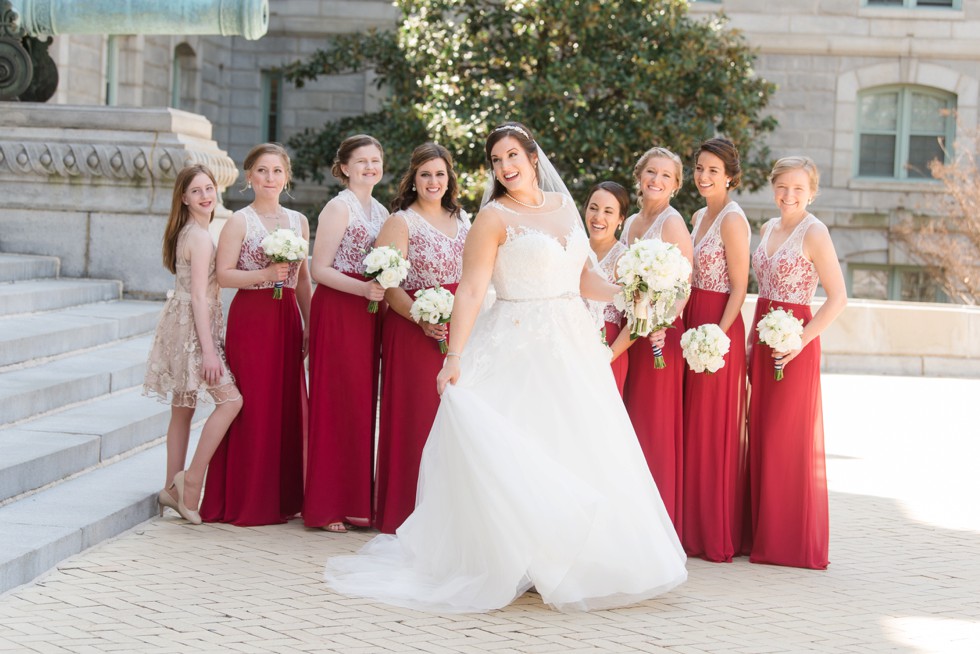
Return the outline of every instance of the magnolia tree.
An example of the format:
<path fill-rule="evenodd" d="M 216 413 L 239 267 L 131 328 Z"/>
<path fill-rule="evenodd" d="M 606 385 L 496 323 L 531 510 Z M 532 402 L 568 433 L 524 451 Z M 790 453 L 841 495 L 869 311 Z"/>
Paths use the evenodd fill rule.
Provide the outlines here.
<path fill-rule="evenodd" d="M 368 132 L 385 144 L 387 171 L 399 174 L 407 164 L 412 147 L 434 139 L 454 152 L 466 201 L 472 208 L 487 178 L 483 144 L 489 128 L 506 120 L 518 120 L 528 125 L 580 203 L 593 183 L 610 178 L 632 188 L 632 168 L 640 153 L 657 144 L 679 153 L 688 169 L 700 141 L 719 134 L 732 139 L 740 149 L 748 189 L 760 187 L 771 163 L 763 140 L 777 122 L 763 113 L 774 86 L 753 73 L 754 55 L 738 32 L 727 27 L 723 16 L 689 17 L 686 0 L 397 0 L 402 17 L 396 30 L 338 35 L 327 48 L 286 68 L 287 77 L 299 86 L 319 76 L 373 69 L 387 94 L 379 112 L 346 118 L 300 134 L 290 140 L 297 177 L 320 182 L 328 179 L 330 164 L 341 139 L 353 133 Z M 675 204 L 687 216 L 699 203 L 694 185 L 686 183 Z"/>

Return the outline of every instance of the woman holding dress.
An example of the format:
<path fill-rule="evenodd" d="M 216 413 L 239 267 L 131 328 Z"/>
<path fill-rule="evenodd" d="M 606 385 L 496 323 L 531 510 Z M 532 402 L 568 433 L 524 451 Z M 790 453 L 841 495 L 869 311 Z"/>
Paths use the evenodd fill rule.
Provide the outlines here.
<path fill-rule="evenodd" d="M 806 157 L 795 156 L 778 159 L 769 178 L 780 215 L 763 225 L 761 241 L 751 260 L 759 285 L 759 296 L 753 326 L 771 309 L 785 309 L 804 322 L 801 350 L 777 353 L 764 343 L 752 344 L 749 370 L 752 393 L 749 411 L 752 548 L 749 561 L 824 570 L 828 564 L 829 526 L 820 378 L 820 335 L 846 306 L 846 289 L 835 249 L 827 228 L 806 209 L 818 192 L 819 174 L 814 162 Z M 818 282 L 824 287 L 827 297 L 815 315 L 809 308 Z M 773 367 L 777 360 L 784 368 L 783 380 L 775 381 Z M 757 340 L 754 329 L 748 342 Z"/>
<path fill-rule="evenodd" d="M 744 523 L 747 519 L 747 446 L 745 430 L 745 391 L 746 381 L 745 332 L 741 311 L 748 285 L 750 227 L 742 209 L 728 195 L 738 185 L 741 177 L 739 155 L 733 143 L 722 137 L 703 142 L 697 154 L 694 181 L 707 206 L 694 214 L 692 293 L 685 313 L 685 327 L 691 328 L 710 323 L 718 325 L 730 338 L 731 344 L 724 366 L 714 374 L 686 372 L 684 394 L 684 489 L 682 541 L 688 554 L 711 561 L 726 562 L 745 551 L 743 543 Z"/>
<path fill-rule="evenodd" d="M 601 271 L 609 282 L 613 283 L 617 280 L 616 265 L 627 247 L 617 239 L 629 205 L 629 195 L 625 188 L 616 182 L 604 181 L 595 185 L 590 191 L 584 217 L 591 247 L 597 258 Z M 613 353 L 611 365 L 620 395 L 622 396 L 628 368 L 628 356 L 622 356 L 631 343 L 628 332 L 623 333 L 624 312 L 617 309 L 614 303 L 602 305 L 604 324 L 604 338 Z"/>
<path fill-rule="evenodd" d="M 226 349 L 228 362 L 244 399 L 244 406 L 215 454 L 208 472 L 201 514 L 204 521 L 249 526 L 283 523 L 302 508 L 306 393 L 304 365 L 309 322 L 311 289 L 307 262 L 275 263 L 267 258 L 260 243 L 275 229 L 289 229 L 302 238 L 309 239 L 308 221 L 303 214 L 282 207 L 278 201 L 291 176 L 290 159 L 282 146 L 270 142 L 253 147 L 243 162 L 247 183 L 254 193 L 253 203 L 234 213 L 222 230 L 216 254 L 217 279 L 222 286 L 238 289 L 229 309 Z M 284 282 L 281 299 L 274 299 L 275 282 Z"/>
<path fill-rule="evenodd" d="M 470 225 L 458 202 L 458 186 L 451 155 L 447 149 L 434 143 L 425 143 L 414 150 L 408 170 L 401 179 L 398 195 L 391 205 L 393 213 L 384 224 L 377 240 L 377 246 L 393 246 L 405 255 L 411 267 L 402 287 L 388 288 L 384 296 L 390 306 L 382 330 L 383 365 L 374 526 L 383 533 L 393 533 L 414 510 L 421 455 L 439 404 L 439 397 L 432 382 L 445 361 L 437 342 L 447 338 L 448 325 L 414 322 L 410 313 L 416 291 L 439 286 L 455 293 L 462 270 L 462 251 Z"/>
<path fill-rule="evenodd" d="M 684 330 L 681 316 L 684 306 L 683 302 L 678 308 L 678 315 L 672 328 L 653 335 L 659 342 L 666 364 L 665 368 L 656 369 L 653 349 L 645 342 L 629 349 L 630 370 L 625 387 L 624 400 L 634 428 L 668 512 L 678 533 L 682 534 L 683 462 L 683 391 L 685 367 L 679 339 Z M 621 239 L 627 246 L 636 240 L 657 239 L 676 245 L 688 260 L 692 261 L 692 249 L 689 232 L 681 214 L 669 204 L 683 183 L 683 166 L 679 157 L 665 147 L 653 147 L 643 154 L 633 168 L 641 210 L 627 219 Z"/>
<path fill-rule="evenodd" d="M 394 536 L 380 534 L 354 556 L 336 557 L 327 562 L 326 580 L 334 590 L 398 605 L 440 612 L 488 611 L 505 606 L 533 585 L 546 603 L 565 611 L 617 607 L 665 592 L 686 580 L 685 557 L 647 467 L 615 385 L 606 348 L 600 342 L 582 297 L 609 303 L 618 290 L 590 265 L 589 245 L 574 203 L 566 193 L 544 191 L 564 187 L 525 126 L 508 122 L 492 131 L 486 142 L 486 159 L 492 170 L 483 206 L 467 238 L 446 361 L 436 380 L 442 399 L 422 456 L 416 509 Z M 491 280 L 496 290 L 496 303 L 478 316 Z"/>
<path fill-rule="evenodd" d="M 368 313 L 367 304 L 384 298 L 384 288 L 364 275 L 364 255 L 371 248 L 389 213 L 371 194 L 383 175 L 383 147 L 374 137 L 361 134 L 344 139 L 337 151 L 331 172 L 346 188 L 327 203 L 320 213 L 312 260 L 312 274 L 317 283 L 312 303 L 310 355 L 310 401 L 307 473 L 303 516 L 305 525 L 339 533 L 347 532 L 345 523 L 361 527 L 371 527 L 375 433 L 380 359 L 380 313 Z"/>
<path fill-rule="evenodd" d="M 215 247 L 208 228 L 218 202 L 216 182 L 211 171 L 203 165 L 192 165 L 181 170 L 176 177 L 171 209 L 163 240 L 163 263 L 175 277 L 175 288 L 167 297 L 148 360 L 143 393 L 169 403 L 171 407 L 171 417 L 167 432 L 167 472 L 165 484 L 158 497 L 161 515 L 165 506 L 172 508 L 193 524 L 201 524 L 198 507 L 206 470 L 213 454 L 242 406 L 242 399 L 225 359 L 222 309 L 215 269 Z M 199 398 L 213 402 L 215 407 L 205 423 L 189 469 L 184 470 L 191 425 Z"/>

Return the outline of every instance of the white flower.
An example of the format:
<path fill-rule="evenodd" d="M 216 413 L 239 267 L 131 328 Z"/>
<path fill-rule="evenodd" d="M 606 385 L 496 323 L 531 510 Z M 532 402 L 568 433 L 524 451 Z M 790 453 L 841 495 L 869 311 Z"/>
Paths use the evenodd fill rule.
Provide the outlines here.
<path fill-rule="evenodd" d="M 658 239 L 636 240 L 627 250 L 617 264 L 618 282 L 624 286 L 620 297 L 614 299 L 616 306 L 625 312 L 633 338 L 643 336 L 672 324 L 677 316 L 676 308 L 679 302 L 687 298 L 690 292 L 691 264 L 676 245 Z"/>
<path fill-rule="evenodd" d="M 410 316 L 417 322 L 421 320 L 431 324 L 445 323 L 450 320 L 454 302 L 454 295 L 448 290 L 441 287 L 418 290 L 415 294 L 416 299 L 410 309 Z"/>
<path fill-rule="evenodd" d="M 773 308 L 759 321 L 756 327 L 760 337 L 760 342 L 767 345 L 777 352 L 788 352 L 802 349 L 803 320 L 795 318 L 791 310 L 787 311 L 781 308 Z"/>
<path fill-rule="evenodd" d="M 366 276 L 376 279 L 383 288 L 390 288 L 397 286 L 406 278 L 410 268 L 410 264 L 397 249 L 389 246 L 378 246 L 368 252 L 364 259 L 365 271 Z"/>
<path fill-rule="evenodd" d="M 398 286 L 404 278 L 400 271 L 396 268 L 388 268 L 381 271 L 376 278 L 381 286 L 386 289 Z"/>
<path fill-rule="evenodd" d="M 730 349 L 730 339 L 717 324 L 706 324 L 695 328 L 688 329 L 681 337 L 681 344 L 684 356 L 690 368 L 695 372 L 705 372 L 714 373 L 725 365 L 724 357 Z"/>
<path fill-rule="evenodd" d="M 275 263 L 301 261 L 306 258 L 308 251 L 308 242 L 290 229 L 281 228 L 272 232 L 263 239 L 261 246 L 266 256 Z"/>

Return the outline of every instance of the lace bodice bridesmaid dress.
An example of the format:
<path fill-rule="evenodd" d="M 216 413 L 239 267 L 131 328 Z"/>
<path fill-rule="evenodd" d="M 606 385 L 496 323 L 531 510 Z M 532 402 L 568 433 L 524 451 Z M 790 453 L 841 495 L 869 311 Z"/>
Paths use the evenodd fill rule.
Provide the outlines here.
<path fill-rule="evenodd" d="M 732 342 L 723 367 L 713 374 L 686 371 L 684 393 L 684 448 L 683 521 L 682 540 L 688 554 L 712 561 L 727 561 L 744 552 L 743 538 L 747 516 L 747 444 L 745 428 L 746 359 L 744 322 L 739 314 L 726 333 Z M 732 202 L 725 206 L 700 240 L 694 243 L 694 261 L 691 297 L 685 311 L 685 328 L 720 322 L 729 298 L 731 287 L 721 229 L 722 218 L 733 211 L 748 223 L 738 203 Z M 694 215 L 693 239 L 697 233 L 707 209 L 702 209 Z"/>
<path fill-rule="evenodd" d="M 753 344 L 749 370 L 752 393 L 749 414 L 752 545 L 750 561 L 824 570 L 828 564 L 829 534 L 828 496 L 826 479 L 820 375 L 820 340 L 816 337 L 786 367 L 782 381 L 775 382 L 771 348 L 762 343 Z M 818 283 L 815 265 L 803 255 L 803 242 L 808 228 L 820 222 L 812 215 L 807 215 L 784 242 L 769 255 L 769 237 L 780 218 L 775 218 L 763 225 L 761 242 L 753 255 L 752 264 L 759 283 L 759 297 L 752 328 L 772 307 L 790 310 L 806 324 L 812 317 L 810 305 Z"/>
<path fill-rule="evenodd" d="M 423 449 L 439 405 L 434 380 L 444 361 L 437 342 L 424 334 L 418 325 L 393 311 L 388 311 L 382 330 L 382 383 L 376 486 L 375 525 L 382 533 L 393 533 L 414 510 L 419 468 Z M 409 236 L 406 256 L 412 268 L 402 285 L 411 298 L 417 290 L 439 286 L 455 293 L 462 271 L 462 251 L 471 222 L 463 213 L 455 221 L 455 233 L 451 235 L 443 233 L 410 208 L 395 214 L 406 221 Z"/>
<path fill-rule="evenodd" d="M 310 390 L 309 435 L 305 497 L 303 509 L 304 525 L 311 527 L 321 527 L 341 521 L 366 528 L 371 525 L 374 461 L 375 414 L 378 400 L 381 313 L 368 313 L 366 297 L 340 291 L 321 283 L 317 285 L 312 299 L 309 366 Z M 334 256 L 333 268 L 350 277 L 365 281 L 363 260 L 388 216 L 387 210 L 372 197 L 370 216 L 366 214 L 356 195 L 346 188 L 336 196 L 348 209 L 348 225 Z"/>

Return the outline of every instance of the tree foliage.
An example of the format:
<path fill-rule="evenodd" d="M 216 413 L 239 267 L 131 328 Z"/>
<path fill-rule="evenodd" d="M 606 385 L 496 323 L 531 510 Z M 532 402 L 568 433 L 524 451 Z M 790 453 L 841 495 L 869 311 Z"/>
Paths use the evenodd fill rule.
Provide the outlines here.
<path fill-rule="evenodd" d="M 591 184 L 609 178 L 632 188 L 632 168 L 639 155 L 653 145 L 663 145 L 680 154 L 688 169 L 699 142 L 720 133 L 733 140 L 741 151 L 746 186 L 752 190 L 763 183 L 771 162 L 763 138 L 777 123 L 763 113 L 774 86 L 753 74 L 754 55 L 740 35 L 719 15 L 695 19 L 687 15 L 688 0 L 397 0 L 402 16 L 398 29 L 338 36 L 328 48 L 287 68 L 287 77 L 299 85 L 318 76 L 375 69 L 379 86 L 389 92 L 379 112 L 347 118 L 291 138 L 297 176 L 319 182 L 327 179 L 332 158 L 343 137 L 356 132 L 371 132 L 386 146 L 386 169 L 398 176 L 407 164 L 411 148 L 430 138 L 448 147 L 456 157 L 465 199 L 473 207 L 486 179 L 483 144 L 489 128 L 508 119 L 527 123 L 580 203 Z M 686 183 L 676 204 L 686 216 L 700 203 L 694 185 Z"/>

